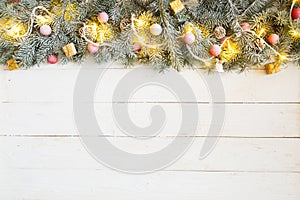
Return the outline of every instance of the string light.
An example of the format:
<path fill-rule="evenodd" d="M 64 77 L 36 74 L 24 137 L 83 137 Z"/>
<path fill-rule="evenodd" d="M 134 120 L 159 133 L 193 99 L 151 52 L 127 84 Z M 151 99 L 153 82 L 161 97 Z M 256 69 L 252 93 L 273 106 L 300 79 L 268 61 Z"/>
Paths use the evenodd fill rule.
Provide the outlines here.
<path fill-rule="evenodd" d="M 292 30 L 289 32 L 291 36 L 295 39 L 300 39 L 300 31 L 298 30 Z"/>
<path fill-rule="evenodd" d="M 16 39 L 20 39 L 29 35 L 33 32 L 32 31 L 35 19 L 37 22 L 37 23 L 42 25 L 44 24 L 51 23 L 52 19 L 52 15 L 51 14 L 45 7 L 42 6 L 38 6 L 34 8 L 31 14 L 30 19 L 28 23 L 28 27 L 26 32 L 25 27 L 25 26 L 20 23 L 17 24 L 13 26 L 9 29 L 2 26 L 1 28 L 5 31 L 6 31 L 8 35 Z M 41 10 L 45 11 L 48 15 L 49 16 L 44 16 L 36 15 L 37 10 Z M 8 21 L 7 23 L 9 23 Z"/>
<path fill-rule="evenodd" d="M 257 36 L 260 38 L 261 36 L 262 38 L 262 36 L 266 31 L 266 29 L 265 28 L 261 28 L 258 32 Z"/>
<path fill-rule="evenodd" d="M 94 45 L 99 47 L 102 46 L 111 46 L 110 44 L 103 42 L 107 39 L 111 37 L 111 32 L 108 27 L 107 25 L 100 25 L 103 27 L 101 28 L 106 27 L 103 29 L 101 29 L 95 22 L 91 22 L 88 26 L 84 23 L 83 22 L 83 26 L 79 31 L 79 32 L 82 38 L 86 41 Z M 95 42 L 89 39 L 88 36 L 89 35 L 90 35 L 92 39 L 98 41 L 96 42 Z"/>
<path fill-rule="evenodd" d="M 150 48 L 156 49 L 156 48 L 161 46 L 164 44 L 157 44 L 151 45 L 153 44 L 148 44 L 146 43 L 144 38 L 139 35 L 137 30 L 136 29 L 135 25 L 136 19 L 134 13 L 131 18 L 131 25 L 133 32 L 134 35 L 137 39 L 140 44 L 145 47 Z M 141 21 L 137 21 L 140 22 L 141 24 Z"/>
<path fill-rule="evenodd" d="M 24 32 L 25 28 L 24 30 L 24 26 L 21 26 L 23 25 L 19 23 L 13 26 L 12 27 L 12 28 L 7 30 L 8 35 L 12 37 L 16 38 L 21 36 L 22 32 Z"/>
<path fill-rule="evenodd" d="M 54 16 L 44 6 L 38 6 L 33 9 L 27 26 L 21 23 L 12 23 L 13 25 L 2 27 L 9 37 L 16 39 L 19 39 L 27 36 L 31 34 L 33 30 L 34 22 L 39 25 L 48 25 L 52 23 Z M 136 18 L 133 14 L 131 20 L 131 27 L 136 41 L 143 46 L 149 48 L 149 51 L 160 51 L 159 47 L 165 45 L 165 43 L 157 44 L 151 44 L 151 39 L 147 38 L 147 34 L 143 34 L 143 30 L 149 30 L 149 28 L 153 23 L 157 21 L 150 12 L 146 12 Z M 104 42 L 108 40 L 114 35 L 111 26 L 108 24 L 100 24 L 96 22 L 91 22 L 87 24 L 82 22 L 83 27 L 79 30 L 81 37 L 86 41 L 97 46 L 113 46 L 110 44 Z M 285 53 L 279 51 L 263 39 L 266 35 L 268 27 L 266 24 L 257 22 L 255 31 L 241 29 L 241 31 L 250 33 L 258 39 L 276 54 L 276 60 L 282 62 L 299 60 L 300 56 L 290 56 Z M 228 62 L 230 61 L 241 52 L 241 50 L 238 45 L 231 38 L 236 37 L 236 32 L 232 36 L 226 37 L 220 45 L 222 49 L 222 53 L 218 57 L 221 61 Z M 290 21 L 291 29 L 288 33 L 295 39 L 300 39 L 300 29 L 294 27 L 295 24 L 292 18 L 292 12 L 297 2 L 300 2 L 300 0 L 292 0 L 289 19 Z M 191 23 L 186 23 L 183 34 L 192 33 L 203 41 L 205 39 L 200 28 Z M 202 58 L 194 53 L 191 45 L 186 45 L 187 49 L 192 56 L 194 58 L 205 63 L 210 62 L 217 57 L 212 56 L 206 56 L 209 58 Z M 65 20 L 71 20 L 76 8 L 75 4 L 70 4 L 65 7 Z M 243 16 L 255 4 L 253 3 L 247 8 L 241 16 Z M 235 7 L 231 0 L 228 0 L 234 12 Z M 205 40 L 208 46 L 213 44 L 210 40 Z M 41 11 L 38 16 L 37 12 L 39 9 Z M 86 3 L 91 2 L 87 0 Z"/>
<path fill-rule="evenodd" d="M 240 51 L 237 45 L 234 43 L 229 39 L 227 41 L 222 44 L 224 44 L 223 47 L 223 51 L 221 52 L 220 57 L 222 61 L 226 61 L 228 62 L 235 58 L 240 52 Z"/>
<path fill-rule="evenodd" d="M 46 15 L 48 16 L 44 16 L 39 15 L 35 16 L 36 21 L 39 26 L 46 25 L 47 23 L 47 25 L 51 24 L 51 23 L 53 20 L 52 16 Z"/>

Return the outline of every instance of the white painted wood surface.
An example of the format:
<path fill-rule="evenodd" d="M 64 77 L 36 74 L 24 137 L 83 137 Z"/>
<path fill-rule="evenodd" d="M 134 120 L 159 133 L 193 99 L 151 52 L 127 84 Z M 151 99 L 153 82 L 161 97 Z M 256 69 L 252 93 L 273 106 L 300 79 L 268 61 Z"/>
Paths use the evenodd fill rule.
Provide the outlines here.
<path fill-rule="evenodd" d="M 125 199 L 200 200 L 233 200 L 238 199 L 296 200 L 300 199 L 300 72 L 294 65 L 277 75 L 267 76 L 260 70 L 247 72 L 243 74 L 231 73 L 221 75 L 226 96 L 225 102 L 219 102 L 219 106 L 226 105 L 226 118 L 222 133 L 215 149 L 205 160 L 198 160 L 202 145 L 206 138 L 211 121 L 212 111 L 211 98 L 202 76 L 214 78 L 214 74 L 208 75 L 198 70 L 186 70 L 180 73 L 191 86 L 197 98 L 196 103 L 186 98 L 184 104 L 199 106 L 199 129 L 194 137 L 194 143 L 184 156 L 173 165 L 157 173 L 138 175 L 123 174 L 106 168 L 95 160 L 82 145 L 74 124 L 72 99 L 74 87 L 80 66 L 69 65 L 67 66 L 45 66 L 27 71 L 23 70 L 11 72 L 3 69 L 0 73 L 0 200 L 68 200 Z M 178 107 L 182 104 L 169 93 L 157 87 L 147 87 L 137 93 L 129 100 L 122 98 L 112 100 L 112 93 L 118 80 L 133 69 L 122 69 L 118 64 L 110 67 L 90 65 L 90 73 L 96 73 L 103 68 L 107 68 L 102 80 L 102 86 L 97 89 L 94 101 L 97 119 L 101 124 L 106 137 L 115 145 L 124 150 L 145 153 L 157 150 L 168 144 L 176 135 L 176 124 L 180 123 Z M 167 128 L 159 137 L 148 140 L 137 140 L 125 136 L 114 122 L 111 105 L 128 104 L 130 116 L 136 124 L 144 126 L 150 123 L 149 110 L 157 104 L 164 108 L 167 114 Z M 142 77 L 166 76 L 146 67 L 139 67 L 138 74 Z M 193 134 L 186 133 L 189 138 Z"/>

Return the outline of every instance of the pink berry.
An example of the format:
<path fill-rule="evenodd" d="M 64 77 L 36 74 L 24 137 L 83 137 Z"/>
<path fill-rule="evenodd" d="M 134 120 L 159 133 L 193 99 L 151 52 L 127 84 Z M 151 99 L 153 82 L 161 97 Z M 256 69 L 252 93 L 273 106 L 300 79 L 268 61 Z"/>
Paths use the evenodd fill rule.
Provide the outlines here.
<path fill-rule="evenodd" d="M 47 59 L 48 63 L 51 64 L 56 64 L 58 61 L 58 59 L 56 55 L 49 55 Z"/>
<path fill-rule="evenodd" d="M 94 54 L 96 54 L 98 52 L 99 48 L 97 45 L 90 43 L 89 43 L 87 48 L 88 48 L 89 53 Z"/>
<path fill-rule="evenodd" d="M 241 26 L 244 31 L 250 31 L 251 29 L 251 25 L 250 24 L 245 22 L 245 24 L 244 22 Z"/>
<path fill-rule="evenodd" d="M 137 52 L 141 51 L 142 47 L 139 43 L 135 42 L 133 45 L 133 49 L 136 53 Z"/>
<path fill-rule="evenodd" d="M 279 39 L 280 39 L 279 35 L 275 34 L 271 34 L 268 38 L 268 42 L 272 45 L 277 45 L 275 44 L 279 43 Z"/>
<path fill-rule="evenodd" d="M 292 14 L 292 18 L 293 20 L 297 20 L 300 19 L 300 8 L 295 8 L 294 10 L 293 8 Z"/>
<path fill-rule="evenodd" d="M 212 45 L 210 48 L 210 54 L 215 57 L 220 55 L 221 53 L 221 47 L 218 45 Z"/>
<path fill-rule="evenodd" d="M 108 22 L 109 18 L 108 14 L 106 12 L 102 12 L 98 14 L 98 20 L 103 23 L 104 23 Z"/>

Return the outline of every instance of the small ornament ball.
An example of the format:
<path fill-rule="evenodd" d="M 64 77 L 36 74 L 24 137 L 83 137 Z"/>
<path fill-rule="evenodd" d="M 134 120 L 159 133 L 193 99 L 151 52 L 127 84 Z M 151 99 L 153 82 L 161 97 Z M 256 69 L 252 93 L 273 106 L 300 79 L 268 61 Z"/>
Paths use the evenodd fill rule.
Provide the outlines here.
<path fill-rule="evenodd" d="M 300 19 L 300 8 L 295 8 L 294 10 L 293 8 L 292 14 L 292 18 L 293 20 L 297 20 Z"/>
<path fill-rule="evenodd" d="M 87 48 L 89 53 L 92 54 L 96 54 L 98 52 L 99 48 L 97 45 L 90 43 L 89 43 Z"/>
<path fill-rule="evenodd" d="M 218 45 L 212 45 L 210 48 L 210 54 L 215 57 L 220 55 L 221 53 L 221 47 Z"/>
<path fill-rule="evenodd" d="M 279 35 L 275 34 L 271 34 L 268 38 L 268 42 L 272 45 L 277 45 L 275 44 L 279 43 L 279 39 L 280 39 Z"/>
<path fill-rule="evenodd" d="M 189 33 L 185 34 L 183 39 L 184 43 L 190 45 L 194 43 L 196 38 L 194 37 L 196 36 L 192 33 Z"/>
<path fill-rule="evenodd" d="M 155 36 L 157 36 L 161 34 L 162 33 L 162 29 L 161 25 L 157 24 L 153 24 L 150 28 L 150 33 Z"/>
<path fill-rule="evenodd" d="M 102 12 L 98 14 L 98 20 L 103 23 L 107 23 L 109 19 L 109 17 L 107 13 L 106 12 Z"/>
<path fill-rule="evenodd" d="M 133 45 L 133 50 L 136 52 L 140 52 L 142 48 L 142 46 L 137 42 L 136 41 Z"/>
<path fill-rule="evenodd" d="M 251 25 L 249 23 L 245 22 L 246 23 L 241 24 L 242 29 L 245 31 L 250 31 L 251 29 Z"/>
<path fill-rule="evenodd" d="M 56 64 L 58 61 L 58 57 L 55 55 L 49 55 L 47 59 L 48 63 L 51 64 Z"/>
<path fill-rule="evenodd" d="M 43 36 L 47 36 L 51 35 L 52 31 L 51 27 L 48 25 L 42 25 L 40 28 L 40 32 Z"/>

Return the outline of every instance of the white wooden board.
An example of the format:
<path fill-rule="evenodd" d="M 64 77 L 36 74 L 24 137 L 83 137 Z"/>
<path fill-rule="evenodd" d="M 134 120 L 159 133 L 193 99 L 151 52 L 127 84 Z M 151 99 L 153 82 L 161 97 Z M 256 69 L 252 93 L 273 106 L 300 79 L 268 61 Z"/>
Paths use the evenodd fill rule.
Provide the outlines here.
<path fill-rule="evenodd" d="M 1 85 L 2 97 L 1 102 L 72 102 L 76 80 L 79 70 L 73 70 L 43 70 L 21 71 L 4 71 L 0 74 L 3 84 Z M 299 87 L 300 83 L 300 71 L 293 67 L 287 69 L 279 74 L 268 76 L 262 71 L 257 71 L 240 74 L 233 72 L 221 75 L 225 93 L 225 102 L 237 102 L 241 103 L 254 102 L 300 102 L 300 91 Z M 188 98 L 179 100 L 177 99 L 163 88 L 151 85 L 136 92 L 131 99 L 125 98 L 125 94 L 117 99 L 113 98 L 113 93 L 122 77 L 134 70 L 114 69 L 106 71 L 100 80 L 99 84 L 95 84 L 96 89 L 94 99 L 88 99 L 89 101 L 104 102 L 194 102 Z M 197 102 L 212 102 L 211 93 L 215 91 L 209 91 L 204 77 L 214 80 L 218 75 L 214 74 L 208 75 L 202 71 L 186 70 L 180 73 L 194 92 Z M 138 68 L 134 73 L 141 79 L 156 80 L 160 78 L 169 77 L 168 72 L 163 74 L 151 69 Z M 89 69 L 90 76 L 103 70 Z"/>
<path fill-rule="evenodd" d="M 218 102 L 218 107 L 226 106 L 226 118 L 221 136 L 213 152 L 205 160 L 198 160 L 204 141 L 208 139 L 207 134 L 210 125 L 212 113 L 212 97 L 204 79 L 216 79 L 216 74 L 208 75 L 202 71 L 186 70 L 180 73 L 195 93 L 196 101 L 189 98 L 178 100 L 168 91 L 153 85 L 142 88 L 132 95 L 132 99 L 126 99 L 125 94 L 116 99 L 112 97 L 117 84 L 123 77 L 134 71 L 140 78 L 149 80 L 167 77 L 169 73 L 161 74 L 145 66 L 124 70 L 120 65 L 98 66 L 89 61 L 87 71 L 92 74 L 106 70 L 97 87 L 94 100 L 95 106 L 96 117 L 108 140 L 125 151 L 150 153 L 164 147 L 171 142 L 176 134 L 177 125 L 180 121 L 180 104 L 197 106 L 199 111 L 199 129 L 194 137 L 194 143 L 184 156 L 174 164 L 157 173 L 140 175 L 130 175 L 113 171 L 98 163 L 83 147 L 74 123 L 72 103 L 75 85 L 80 66 L 71 64 L 66 66 L 43 66 L 29 70 L 14 71 L 0 70 L 0 200 L 78 200 L 115 199 L 134 200 L 139 199 L 186 200 L 233 200 L 237 199 L 250 200 L 256 199 L 279 200 L 300 200 L 300 70 L 293 65 L 276 75 L 266 76 L 263 70 L 252 71 L 240 74 L 234 72 L 221 75 L 226 97 L 224 101 Z M 124 135 L 114 121 L 111 106 L 128 105 L 130 117 L 135 124 L 145 126 L 151 123 L 149 115 L 151 108 L 157 104 L 166 111 L 168 128 L 158 137 L 150 140 L 137 140 Z M 191 137 L 193 133 L 186 133 L 186 137 Z"/>
<path fill-rule="evenodd" d="M 299 153 L 300 149 L 300 139 L 263 139 L 235 138 L 221 138 L 212 153 L 205 160 L 200 160 L 200 152 L 205 139 L 196 137 L 191 147 L 182 158 L 181 158 L 173 165 L 165 169 L 168 170 L 201 171 L 230 171 L 237 172 L 241 171 L 262 172 L 295 172 L 300 173 L 300 169 L 299 165 L 300 161 Z M 106 169 L 103 165 L 95 161 L 92 156 L 87 152 L 80 139 L 76 137 L 63 138 L 57 137 L 52 138 L 42 137 L 33 138 L 31 137 L 0 137 L 0 145 L 1 153 L 0 162 L 4 163 L 8 168 L 19 169 L 54 169 L 58 170 L 63 169 Z M 174 139 L 170 138 L 155 138 L 147 140 L 139 140 L 127 138 L 116 138 L 112 137 L 107 139 L 116 147 L 124 151 L 139 154 L 145 154 L 158 151 L 168 145 Z M 106 155 L 110 152 L 102 152 Z"/>
<path fill-rule="evenodd" d="M 265 199 L 272 200 L 298 200 L 300 195 L 300 175 L 288 173 L 238 173 L 234 172 L 228 173 L 221 172 L 211 173 L 187 172 L 160 172 L 155 174 L 143 175 L 130 175 L 109 171 L 87 170 L 75 170 L 71 169 L 61 170 L 28 170 L 21 169 L 17 170 L 10 170 L 0 171 L 0 175 L 5 178 L 6 182 L 0 182 L 0 199 L 25 200 L 79 200 L 86 199 L 90 200 L 107 199 L 139 200 L 137 199 L 150 200 L 156 199 L 161 200 L 169 199 L 176 200 L 196 200 L 203 199 L 208 200 L 229 199 L 237 199 L 250 200 L 257 199 L 261 200 Z"/>
<path fill-rule="evenodd" d="M 300 128 L 300 104 L 225 104 L 226 111 L 224 125 L 220 136 L 243 137 L 300 137 L 299 126 Z M 0 103 L 0 135 L 23 135 L 27 136 L 40 135 L 53 136 L 58 135 L 63 136 L 78 135 L 74 119 L 73 107 L 71 103 Z M 131 103 L 127 105 L 131 120 L 139 126 L 143 127 L 151 123 L 150 112 L 154 105 L 158 105 L 162 107 L 167 115 L 166 119 L 167 124 L 160 136 L 177 136 L 179 128 L 173 126 L 181 123 L 180 104 L 164 103 Z M 106 136 L 125 136 L 117 125 L 112 108 L 114 106 L 118 108 L 119 104 L 101 103 L 95 103 L 95 112 L 100 127 Z M 211 104 L 196 104 L 199 111 L 199 129 L 195 135 L 198 136 L 206 136 L 210 127 L 213 112 Z M 217 112 L 218 112 L 223 105 L 217 105 Z M 186 133 L 186 135 L 194 135 L 194 133 Z M 222 121 L 218 123 L 222 126 Z M 213 134 L 218 136 L 218 133 Z"/>

